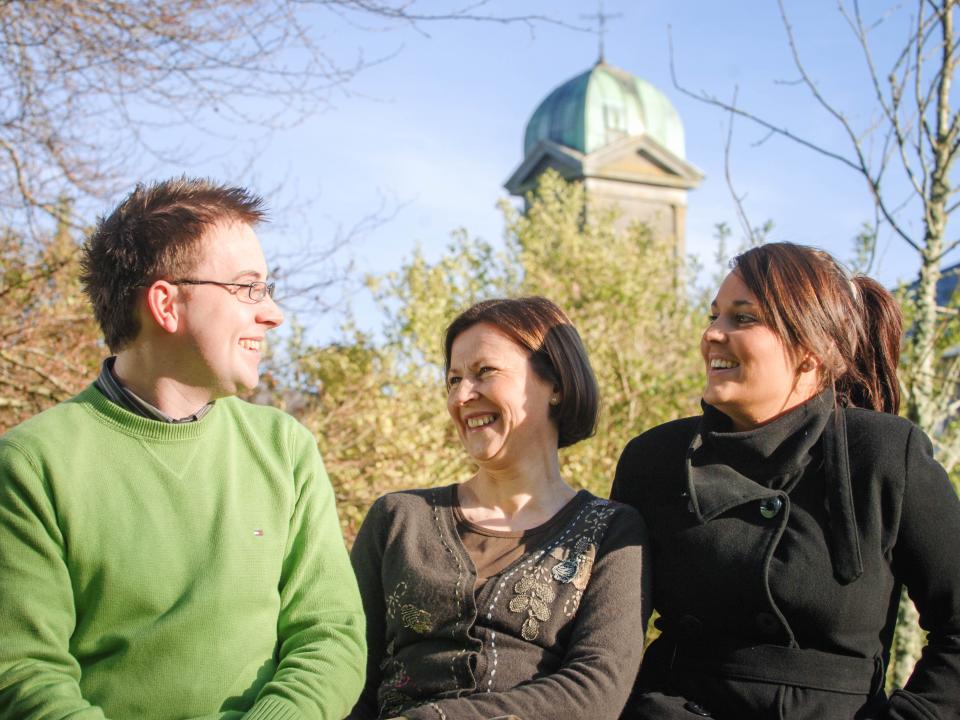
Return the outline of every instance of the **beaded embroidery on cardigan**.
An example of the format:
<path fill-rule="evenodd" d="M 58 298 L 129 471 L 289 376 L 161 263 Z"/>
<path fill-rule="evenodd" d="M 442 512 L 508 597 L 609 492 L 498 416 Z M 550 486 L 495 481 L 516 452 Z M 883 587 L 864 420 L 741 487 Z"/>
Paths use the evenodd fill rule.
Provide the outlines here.
<path fill-rule="evenodd" d="M 587 586 L 597 548 L 605 533 L 615 509 L 609 500 L 595 498 L 584 507 L 556 538 L 499 577 L 497 590 L 487 609 L 486 618 L 490 620 L 500 598 L 501 593 L 518 571 L 522 575 L 513 586 L 514 595 L 507 604 L 512 613 L 528 613 L 520 629 L 521 638 L 532 642 L 538 637 L 541 625 L 552 617 L 551 605 L 556 598 L 556 592 L 550 581 L 562 584 L 573 582 L 576 592 L 563 609 L 565 615 L 570 618 L 575 614 L 582 592 Z M 491 634 L 492 663 L 484 692 L 491 692 L 498 660 L 496 648 L 496 632 Z M 548 570 L 545 565 L 551 559 L 560 559 Z M 571 548 L 568 555 L 563 548 Z"/>
<path fill-rule="evenodd" d="M 489 621 L 496 615 L 502 619 L 518 615 L 517 637 L 532 643 L 540 637 L 544 624 L 554 618 L 558 610 L 554 606 L 561 588 L 572 586 L 574 593 L 562 593 L 568 597 L 559 611 L 567 620 L 575 615 L 582 595 L 588 584 L 597 550 L 616 510 L 616 504 L 604 499 L 594 498 L 585 503 L 549 542 L 530 552 L 489 581 L 496 587 L 492 599 L 482 608 L 477 608 Z M 450 617 L 437 616 L 437 608 L 419 607 L 408 599 L 409 592 L 408 581 L 399 581 L 386 595 L 386 611 L 389 621 L 426 637 L 452 620 L 454 629 L 466 621 L 461 595 L 466 592 L 470 573 L 462 562 L 455 538 L 448 537 L 449 530 L 441 517 L 442 497 L 438 489 L 428 496 L 432 508 L 433 522 L 445 554 L 452 558 L 457 574 L 453 587 L 453 600 Z M 391 641 L 381 666 L 384 676 L 378 693 L 381 717 L 400 715 L 414 707 L 426 705 L 441 710 L 428 699 L 416 701 L 406 693 L 415 683 L 404 663 L 394 656 L 395 650 Z M 487 642 L 489 665 L 485 681 L 476 691 L 491 692 L 497 671 L 499 631 L 490 630 Z M 456 670 L 451 663 L 449 670 L 454 680 L 452 689 L 458 685 Z M 472 651 L 464 646 L 453 661 Z"/>
<path fill-rule="evenodd" d="M 386 610 L 387 618 L 391 620 L 399 619 L 403 626 L 419 634 L 426 634 L 433 628 L 433 621 L 431 613 L 412 604 L 402 602 L 407 592 L 407 582 L 402 580 L 386 598 Z"/>

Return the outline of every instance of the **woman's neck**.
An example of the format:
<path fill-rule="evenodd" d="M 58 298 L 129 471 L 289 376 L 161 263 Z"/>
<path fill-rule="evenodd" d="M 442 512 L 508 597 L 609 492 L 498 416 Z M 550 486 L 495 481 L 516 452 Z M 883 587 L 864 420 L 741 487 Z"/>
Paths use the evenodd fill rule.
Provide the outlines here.
<path fill-rule="evenodd" d="M 496 468 L 481 468 L 475 476 L 461 485 L 459 489 L 459 498 L 462 512 L 468 521 L 490 529 L 508 531 L 520 531 L 536 527 L 549 520 L 576 495 L 576 491 L 564 482 L 559 471 L 559 462 L 555 455 L 551 462 L 527 463 L 524 467 Z"/>

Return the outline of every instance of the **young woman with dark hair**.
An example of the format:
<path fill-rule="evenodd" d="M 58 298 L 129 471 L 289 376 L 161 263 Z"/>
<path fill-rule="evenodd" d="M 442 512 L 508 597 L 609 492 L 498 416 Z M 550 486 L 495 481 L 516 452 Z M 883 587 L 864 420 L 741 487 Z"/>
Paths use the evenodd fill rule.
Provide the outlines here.
<path fill-rule="evenodd" d="M 635 510 L 572 488 L 562 476 L 557 451 L 594 434 L 600 395 L 581 339 L 565 314 L 549 299 L 529 297 L 486 301 L 469 308 L 450 324 L 444 342 L 448 410 L 464 449 L 476 466 L 475 474 L 458 485 L 388 494 L 374 503 L 360 530 L 351 554 L 366 612 L 369 653 L 365 691 L 350 717 L 355 720 L 399 717 L 435 720 L 485 720 L 496 717 L 617 719 L 626 701 L 639 664 L 648 609 L 642 566 L 646 532 Z"/>
<path fill-rule="evenodd" d="M 702 415 L 661 425 L 630 441 L 620 459 L 611 497 L 636 507 L 647 522 L 651 539 L 653 598 L 661 634 L 650 646 L 623 718 L 678 720 L 705 716 L 723 719 L 832 720 L 866 719 L 941 720 L 960 717 L 960 557 L 955 549 L 960 530 L 960 503 L 923 432 L 896 414 L 900 399 L 896 373 L 903 319 L 893 298 L 881 285 L 863 276 L 849 277 L 834 259 L 822 251 L 783 242 L 756 247 L 739 256 L 718 292 L 700 344 L 707 374 Z M 928 645 L 906 686 L 886 698 L 884 680 L 903 585 L 917 604 Z"/>

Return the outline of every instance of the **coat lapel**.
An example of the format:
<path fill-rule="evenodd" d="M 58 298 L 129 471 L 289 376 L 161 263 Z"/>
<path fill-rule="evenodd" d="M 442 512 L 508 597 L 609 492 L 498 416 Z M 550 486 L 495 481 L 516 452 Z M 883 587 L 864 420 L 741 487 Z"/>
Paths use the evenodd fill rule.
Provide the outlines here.
<path fill-rule="evenodd" d="M 777 492 L 757 483 L 716 458 L 709 448 L 704 447 L 702 435 L 698 433 L 694 438 L 687 453 L 687 489 L 693 511 L 702 525 L 732 508 L 753 501 L 775 496 Z"/>
<path fill-rule="evenodd" d="M 853 498 L 847 440 L 845 415 L 842 409 L 837 408 L 823 433 L 824 453 L 831 554 L 834 576 L 840 583 L 846 585 L 860 577 L 864 571 Z"/>
<path fill-rule="evenodd" d="M 836 407 L 833 390 L 829 388 L 786 415 L 765 426 L 749 432 L 728 432 L 728 418 L 705 403 L 700 427 L 689 445 L 686 456 L 687 491 L 691 509 L 699 522 L 704 524 L 739 505 L 789 493 L 811 459 L 815 446 L 822 440 L 828 519 L 828 538 L 834 575 L 839 582 L 847 584 L 857 579 L 863 571 L 858 529 L 854 509 L 844 411 Z"/>

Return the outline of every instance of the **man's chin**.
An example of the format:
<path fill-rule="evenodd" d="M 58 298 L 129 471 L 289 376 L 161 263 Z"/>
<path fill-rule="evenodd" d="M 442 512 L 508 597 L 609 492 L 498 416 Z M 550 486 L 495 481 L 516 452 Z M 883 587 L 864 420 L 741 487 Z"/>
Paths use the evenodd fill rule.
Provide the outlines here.
<path fill-rule="evenodd" d="M 260 378 L 258 374 L 252 378 L 245 378 L 237 382 L 235 391 L 231 394 L 238 395 L 246 395 L 256 390 L 260 384 Z"/>

